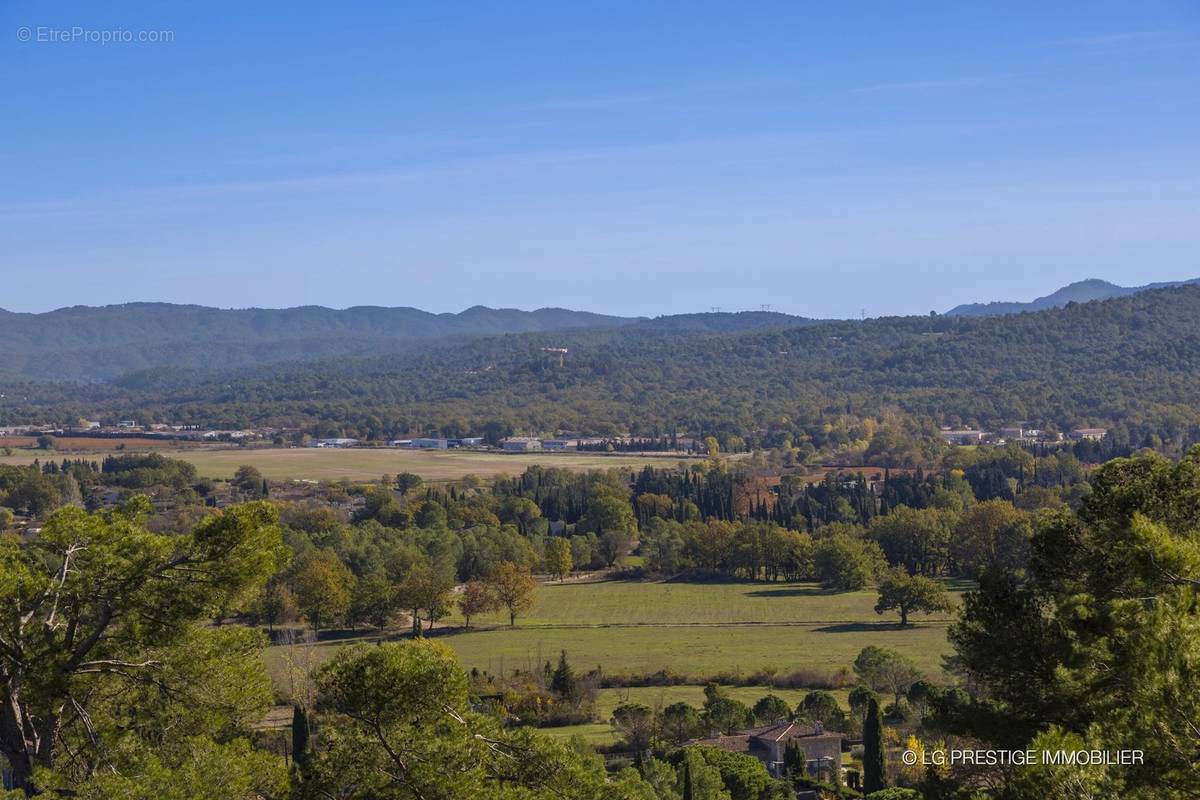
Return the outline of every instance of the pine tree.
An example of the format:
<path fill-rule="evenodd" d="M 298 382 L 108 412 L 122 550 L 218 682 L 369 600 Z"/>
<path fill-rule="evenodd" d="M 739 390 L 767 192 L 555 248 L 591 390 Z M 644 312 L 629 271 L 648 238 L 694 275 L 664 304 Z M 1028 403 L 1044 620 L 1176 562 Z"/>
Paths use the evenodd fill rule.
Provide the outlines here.
<path fill-rule="evenodd" d="M 573 697 L 575 692 L 575 678 L 564 651 L 560 651 L 560 659 L 557 666 L 552 675 L 550 685 L 551 690 L 561 698 L 566 699 Z"/>
<path fill-rule="evenodd" d="M 877 702 L 873 697 L 868 704 L 864 723 L 863 790 L 866 795 L 886 788 L 883 727 Z"/>

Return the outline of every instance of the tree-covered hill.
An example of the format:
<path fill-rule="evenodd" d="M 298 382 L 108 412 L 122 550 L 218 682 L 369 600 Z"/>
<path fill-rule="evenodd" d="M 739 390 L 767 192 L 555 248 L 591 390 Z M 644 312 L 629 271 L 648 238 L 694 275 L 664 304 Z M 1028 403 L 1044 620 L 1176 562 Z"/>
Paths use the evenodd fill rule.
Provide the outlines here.
<path fill-rule="evenodd" d="M 513 333 L 643 325 L 650 329 L 686 331 L 730 331 L 784 327 L 809 323 L 803 318 L 768 312 L 681 315 L 650 319 L 613 316 L 556 308 L 527 311 L 476 306 L 459 313 L 436 314 L 415 309 L 363 306 L 340 310 L 314 306 L 283 309 L 224 309 L 160 303 L 135 303 L 101 307 L 70 307 L 42 314 L 0 313 L 0 373 L 40 380 L 111 381 L 118 379 L 132 389 L 162 389 L 194 382 L 220 371 L 294 361 L 354 358 L 413 352 L 440 343 Z"/>
<path fill-rule="evenodd" d="M 618 327 L 504 335 L 438 346 L 415 354 L 278 365 L 166 390 L 106 388 L 105 406 L 176 421 L 236 425 L 315 425 L 367 435 L 397 435 L 418 431 L 477 432 L 490 423 L 517 430 L 635 431 L 706 430 L 767 439 L 812 430 L 840 415 L 879 415 L 898 412 L 935 424 L 998 425 L 1021 421 L 1061 428 L 1090 424 L 1118 428 L 1137 445 L 1148 435 L 1190 441 L 1200 437 L 1200 287 L 1182 287 L 1037 313 L 985 318 L 934 316 L 831 322 L 765 330 L 714 332 L 644 323 Z M 543 347 L 568 347 L 563 365 Z"/>
<path fill-rule="evenodd" d="M 70 307 L 42 314 L 0 314 L 0 370 L 36 378 L 59 380 L 108 380 L 128 372 L 159 367 L 214 369 L 254 366 L 288 360 L 355 356 L 405 351 L 423 342 L 450 337 L 486 336 L 519 331 L 551 330 L 585 326 L 630 324 L 634 319 L 549 308 L 530 311 L 474 307 L 457 314 L 435 314 L 412 308 L 358 307 L 340 310 L 314 306 L 283 309 L 223 309 L 160 303 L 136 303 L 101 307 Z"/>

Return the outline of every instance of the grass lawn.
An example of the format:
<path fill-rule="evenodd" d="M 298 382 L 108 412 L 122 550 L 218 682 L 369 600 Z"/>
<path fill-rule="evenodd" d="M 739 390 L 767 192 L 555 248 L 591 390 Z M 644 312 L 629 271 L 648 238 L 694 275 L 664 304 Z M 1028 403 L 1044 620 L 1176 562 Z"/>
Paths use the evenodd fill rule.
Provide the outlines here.
<path fill-rule="evenodd" d="M 537 728 L 537 733 L 558 739 L 569 739 L 577 735 L 581 737 L 588 744 L 594 747 L 613 744 L 617 739 L 611 725 L 605 722 L 548 728 Z"/>
<path fill-rule="evenodd" d="M 522 473 L 529 465 L 538 464 L 580 470 L 630 466 L 639 468 L 647 463 L 670 465 L 682 460 L 679 456 L 650 456 L 594 453 L 503 453 L 461 450 L 429 451 L 383 448 L 166 448 L 159 446 L 152 450 L 167 456 L 191 461 L 203 477 L 230 479 L 240 465 L 253 465 L 271 480 L 374 480 L 385 474 L 413 472 L 432 482 L 456 480 L 470 474 L 483 478 Z M 14 450 L 12 456 L 0 456 L 0 463 L 27 464 L 38 458 L 43 460 L 63 457 L 68 454 L 42 450 Z M 137 446 L 131 439 L 125 452 L 131 453 L 152 449 Z"/>
<path fill-rule="evenodd" d="M 438 637 L 457 652 L 464 666 L 497 673 L 538 668 L 565 650 L 577 671 L 599 666 L 607 673 L 643 674 L 669 668 L 698 682 L 718 673 L 750 675 L 765 667 L 784 674 L 804 668 L 830 672 L 848 667 L 861 649 L 870 643 L 908 654 L 932 679 L 941 677 L 941 658 L 950 651 L 945 635 L 948 617 L 914 617 L 915 626 L 899 629 L 893 615 L 874 614 L 875 592 L 830 593 L 811 583 L 807 584 L 631 582 L 613 581 L 541 585 L 538 605 L 511 630 L 497 616 L 473 621 L 471 631 L 462 631 L 455 620 L 445 620 L 446 631 Z M 315 658 L 325 660 L 346 640 L 338 639 L 316 644 Z M 269 662 L 280 657 L 274 649 L 268 653 Z"/>
<path fill-rule="evenodd" d="M 597 581 L 572 583 L 546 583 L 539 587 L 537 606 L 518 620 L 518 630 L 540 626 L 615 626 L 648 625 L 695 626 L 736 624 L 794 623 L 832 625 L 850 622 L 867 622 L 874 626 L 895 621 L 895 615 L 877 615 L 873 609 L 877 596 L 874 591 L 840 592 L 824 589 L 813 583 L 678 582 Z M 473 620 L 483 624 L 499 625 L 507 623 L 506 615 L 495 614 Z M 946 621 L 949 615 L 940 614 L 929 617 L 914 615 L 913 622 Z M 447 621 L 455 624 L 459 621 L 452 618 Z"/>
<path fill-rule="evenodd" d="M 600 665 L 609 673 L 649 673 L 668 668 L 699 680 L 720 672 L 748 676 L 765 667 L 784 673 L 803 668 L 833 671 L 849 666 L 862 648 L 869 644 L 895 649 L 908 655 L 925 671 L 936 678 L 940 673 L 941 656 L 948 653 L 944 625 L 917 626 L 904 631 L 874 623 L 845 623 L 832 626 L 794 625 L 754 625 L 721 627 L 541 628 L 496 629 L 449 636 L 443 640 L 456 650 L 464 665 L 496 672 L 530 668 L 557 657 L 559 650 L 566 650 L 571 661 L 582 669 Z"/>

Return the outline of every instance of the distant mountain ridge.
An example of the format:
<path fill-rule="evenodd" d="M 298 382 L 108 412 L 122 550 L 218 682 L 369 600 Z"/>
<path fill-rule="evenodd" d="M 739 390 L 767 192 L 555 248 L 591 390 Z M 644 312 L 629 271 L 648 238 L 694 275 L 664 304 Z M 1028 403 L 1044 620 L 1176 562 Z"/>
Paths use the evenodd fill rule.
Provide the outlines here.
<path fill-rule="evenodd" d="M 910 414 L 930 422 L 989 428 L 1027 419 L 1065 429 L 1124 424 L 1123 441 L 1136 446 L 1154 436 L 1187 436 L 1200 441 L 1200 331 L 1200 286 L 1194 284 L 1033 313 L 983 317 L 909 316 L 729 330 L 653 328 L 653 322 L 625 326 L 478 338 L 403 354 L 279 364 L 204 381 L 143 379 L 96 387 L 117 399 L 94 404 L 138 416 L 144 407 L 173 420 L 199 420 L 220 427 L 278 426 L 299 420 L 335 422 L 356 434 L 379 427 L 381 420 L 422 420 L 427 426 L 477 431 L 492 422 L 520 430 L 570 430 L 601 434 L 606 430 L 670 430 L 676 425 L 693 430 L 762 431 L 799 422 L 819 438 L 831 414 Z M 542 350 L 549 345 L 570 348 L 562 362 Z"/>
<path fill-rule="evenodd" d="M 76 306 L 38 314 L 0 311 L 0 373 L 38 380 L 110 381 L 126 375 L 163 370 L 211 372 L 263 366 L 276 363 L 408 353 L 440 343 L 511 334 L 644 325 L 651 330 L 662 329 L 716 332 L 802 325 L 810 320 L 770 312 L 717 313 L 654 318 L 614 316 L 559 308 L 543 308 L 532 311 L 475 306 L 458 313 L 432 313 L 409 307 L 359 306 L 340 310 L 317 306 L 276 309 L 227 309 L 164 303 L 133 303 L 98 307 Z"/>
<path fill-rule="evenodd" d="M 1101 279 L 1092 278 L 1072 283 L 1048 295 L 1026 302 L 995 301 L 984 303 L 972 303 L 959 305 L 946 312 L 946 316 L 994 316 L 1065 307 L 1069 302 L 1089 302 L 1133 295 L 1145 291 L 1200 283 L 1200 278 L 1182 281 L 1152 283 L 1134 287 L 1123 287 Z"/>
<path fill-rule="evenodd" d="M 143 389 L 193 384 L 239 371 L 283 364 L 419 354 L 444 345 L 519 334 L 547 334 L 543 346 L 567 346 L 568 332 L 634 330 L 641 336 L 689 335 L 714 336 L 805 327 L 831 322 L 766 311 L 720 312 L 641 317 L 616 316 L 557 308 L 543 308 L 531 311 L 474 306 L 458 313 L 433 313 L 410 307 L 359 306 L 338 310 L 315 305 L 278 309 L 227 309 L 164 303 L 132 303 L 99 307 L 75 306 L 38 314 L 0 310 L 0 375 L 13 379 L 111 383 Z M 1200 283 L 1200 279 L 1124 288 L 1099 279 L 1082 280 L 1031 302 L 997 302 L 960 305 L 946 313 L 947 317 L 993 317 L 1135 295 L 1148 290 Z"/>
<path fill-rule="evenodd" d="M 903 415 L 935 441 L 937 424 L 991 428 L 1024 421 L 1065 431 L 1075 427 L 1108 427 L 1115 443 L 1127 449 L 1168 442 L 1179 451 L 1200 439 L 1200 333 L 1200 285 L 1187 285 L 1031 313 L 982 316 L 928 315 L 857 320 L 797 320 L 764 312 L 665 317 L 622 324 L 470 337 L 458 336 L 410 340 L 355 337 L 316 339 L 257 338 L 236 351 L 225 338 L 209 337 L 190 346 L 179 339 L 135 350 L 157 366 L 83 383 L 44 382 L 0 370 L 0 424 L 35 423 L 50 419 L 139 419 L 222 428 L 320 426 L 362 439 L 388 439 L 411 433 L 414 419 L 426 431 L 530 430 L 579 431 L 594 435 L 682 430 L 773 436 L 786 429 L 798 441 L 821 443 L 839 430 L 828 421 L 847 415 Z M 247 357 L 250 366 L 230 366 L 231 354 Z M 546 348 L 570 348 L 562 359 Z M 46 326 L 45 336 L 69 335 Z"/>

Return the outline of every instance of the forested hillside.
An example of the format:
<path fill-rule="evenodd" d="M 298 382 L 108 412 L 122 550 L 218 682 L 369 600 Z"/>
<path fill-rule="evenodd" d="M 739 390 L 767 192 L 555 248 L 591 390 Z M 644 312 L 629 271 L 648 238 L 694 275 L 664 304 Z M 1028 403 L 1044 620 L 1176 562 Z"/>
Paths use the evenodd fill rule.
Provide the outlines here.
<path fill-rule="evenodd" d="M 489 337 L 400 356 L 288 364 L 167 390 L 105 388 L 76 401 L 164 420 L 229 425 L 316 425 L 380 438 L 417 431 L 442 430 L 453 436 L 494 426 L 508 430 L 654 433 L 684 430 L 737 434 L 768 446 L 784 437 L 810 436 L 839 415 L 880 415 L 898 412 L 927 425 L 1000 425 L 1020 420 L 1061 429 L 1088 424 L 1107 426 L 1134 447 L 1162 440 L 1193 441 L 1200 437 L 1200 332 L 1200 287 L 1183 287 L 1038 313 L 988 318 L 932 316 L 834 322 L 743 332 L 676 330 L 659 320 L 632 326 Z M 36 394 L 55 408 L 65 397 L 58 389 Z M 568 347 L 564 363 L 542 347 Z"/>
<path fill-rule="evenodd" d="M 22 314 L 0 311 L 0 373 L 39 380 L 116 381 L 135 389 L 161 389 L 210 378 L 219 371 L 288 362 L 401 354 L 449 342 L 513 333 L 640 325 L 652 330 L 722 332 L 804 325 L 812 321 L 780 313 L 754 312 L 679 315 L 647 319 L 550 308 L 527 311 L 476 306 L 456 314 L 434 314 L 416 309 L 364 306 L 338 310 L 315 306 L 284 309 L 225 309 L 157 303 L 136 303 L 112 306 L 66 308 L 43 314 Z"/>
<path fill-rule="evenodd" d="M 1123 287 L 1104 280 L 1092 278 L 1067 285 L 1048 295 L 1026 302 L 1012 302 L 996 301 L 984 303 L 972 303 L 959 305 L 945 313 L 950 316 L 988 316 L 1047 310 L 1062 307 L 1072 302 L 1081 303 L 1127 296 L 1150 290 L 1200 283 L 1200 278 L 1184 281 L 1154 283 L 1132 287 Z"/>
<path fill-rule="evenodd" d="M 421 342 L 448 337 L 488 336 L 512 332 L 630 324 L 634 319 L 549 308 L 530 311 L 474 307 L 457 314 L 434 314 L 413 308 L 357 307 L 339 310 L 315 306 L 284 309 L 224 309 L 160 303 L 134 303 L 114 306 L 65 308 L 43 314 L 0 313 L 0 370 L 36 378 L 62 380 L 107 380 L 129 372 L 156 367 L 216 369 L 259 365 L 290 360 L 402 352 Z"/>

